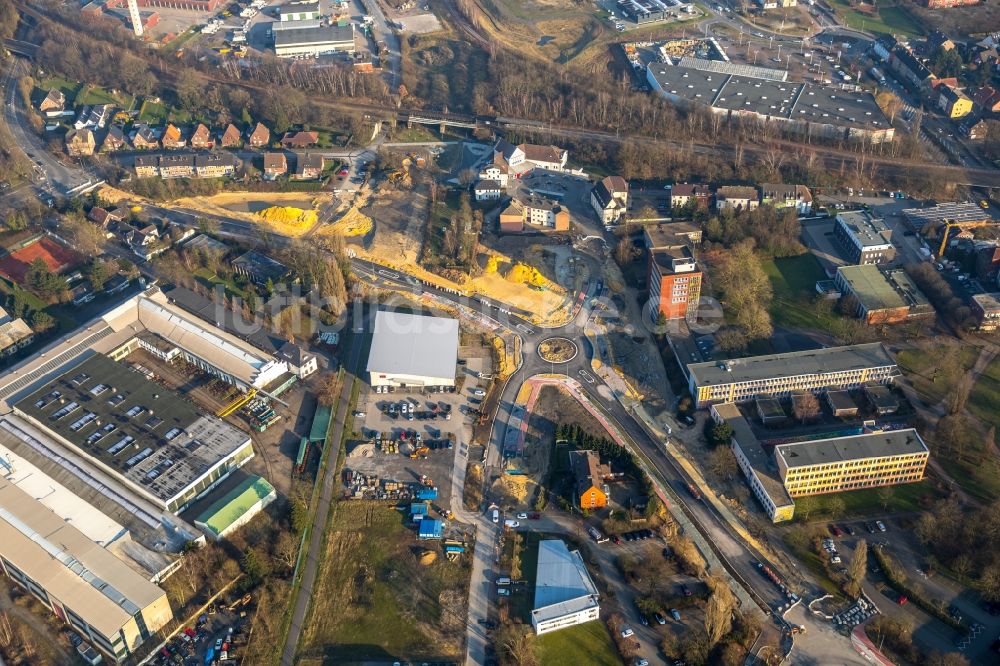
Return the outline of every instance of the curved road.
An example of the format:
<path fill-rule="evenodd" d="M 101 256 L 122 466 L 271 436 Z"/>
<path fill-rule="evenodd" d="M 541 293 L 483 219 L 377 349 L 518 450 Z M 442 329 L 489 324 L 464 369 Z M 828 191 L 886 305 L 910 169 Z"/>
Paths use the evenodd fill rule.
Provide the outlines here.
<path fill-rule="evenodd" d="M 514 402 L 523 381 L 532 376 L 553 371 L 551 364 L 539 358 L 535 350 L 541 341 L 554 335 L 570 338 L 580 346 L 580 353 L 570 362 L 557 366 L 560 372 L 578 381 L 589 397 L 632 441 L 638 454 L 651 467 L 671 502 L 682 509 L 713 548 L 735 584 L 742 585 L 760 605 L 772 610 L 785 602 L 785 598 L 775 586 L 758 572 L 752 561 L 765 559 L 734 535 L 727 523 L 706 502 L 693 499 L 686 490 L 689 480 L 667 454 L 661 442 L 654 440 L 632 414 L 615 399 L 612 389 L 591 370 L 592 346 L 582 332 L 599 298 L 594 284 L 587 285 L 584 306 L 574 320 L 560 327 L 544 329 L 514 314 L 508 314 L 509 307 L 440 289 L 399 271 L 356 258 L 350 261 L 356 275 L 380 287 L 420 294 L 425 293 L 470 309 L 493 320 L 522 339 L 523 365 L 502 387 L 487 453 L 485 479 L 502 472 L 501 460 L 508 422 L 512 416 Z M 467 664 L 482 664 L 485 660 L 486 633 L 476 620 L 488 617 L 489 604 L 494 594 L 490 580 L 485 574 L 493 565 L 493 548 L 501 528 L 481 514 L 470 514 L 478 530 L 476 555 L 470 590 Z M 678 431 L 682 426 L 671 421 L 671 427 Z"/>

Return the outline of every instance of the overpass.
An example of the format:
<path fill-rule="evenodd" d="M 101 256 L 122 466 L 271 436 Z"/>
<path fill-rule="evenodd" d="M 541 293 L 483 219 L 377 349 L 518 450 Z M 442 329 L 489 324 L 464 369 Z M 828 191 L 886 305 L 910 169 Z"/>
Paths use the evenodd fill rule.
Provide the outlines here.
<path fill-rule="evenodd" d="M 39 45 L 17 39 L 3 38 L 3 46 L 9 51 L 16 54 L 30 58 L 34 58 L 39 48 Z"/>

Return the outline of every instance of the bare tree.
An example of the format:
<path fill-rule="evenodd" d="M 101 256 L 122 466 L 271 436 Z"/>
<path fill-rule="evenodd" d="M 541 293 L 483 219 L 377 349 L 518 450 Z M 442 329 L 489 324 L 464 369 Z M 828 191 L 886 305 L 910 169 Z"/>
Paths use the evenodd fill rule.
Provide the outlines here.
<path fill-rule="evenodd" d="M 845 584 L 845 592 L 854 599 L 860 596 L 867 566 L 868 547 L 865 539 L 860 539 L 855 548 L 854 553 L 848 568 L 847 580 Z"/>
<path fill-rule="evenodd" d="M 803 422 L 809 421 L 816 418 L 820 412 L 820 408 L 819 401 L 813 393 L 809 392 L 802 392 L 793 395 L 793 411 L 796 418 Z"/>

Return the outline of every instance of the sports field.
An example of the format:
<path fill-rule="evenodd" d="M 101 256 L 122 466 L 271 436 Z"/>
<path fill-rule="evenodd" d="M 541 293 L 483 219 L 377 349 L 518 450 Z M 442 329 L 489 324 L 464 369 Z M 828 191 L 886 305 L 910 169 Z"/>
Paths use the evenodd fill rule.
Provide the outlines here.
<path fill-rule="evenodd" d="M 12 252 L 8 255 L 0 258 L 0 274 L 19 285 L 23 284 L 25 276 L 32 262 L 39 258 L 43 259 L 51 272 L 60 273 L 82 262 L 82 257 L 71 249 L 47 237 L 43 237 L 25 246 Z"/>

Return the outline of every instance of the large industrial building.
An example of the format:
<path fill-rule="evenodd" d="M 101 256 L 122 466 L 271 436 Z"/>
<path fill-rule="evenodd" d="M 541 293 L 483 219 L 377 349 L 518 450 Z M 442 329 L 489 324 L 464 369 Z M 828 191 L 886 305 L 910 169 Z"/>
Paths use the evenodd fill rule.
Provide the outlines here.
<path fill-rule="evenodd" d="M 96 353 L 13 405 L 14 413 L 48 433 L 74 454 L 85 457 L 164 511 L 177 513 L 254 455 L 250 436 L 219 418 L 201 412 L 191 403 L 137 371 Z"/>
<path fill-rule="evenodd" d="M 936 226 L 946 221 L 960 223 L 990 222 L 993 218 L 988 210 L 982 208 L 975 203 L 965 202 L 943 202 L 928 207 L 905 209 L 901 211 L 905 222 L 913 231 L 920 232 L 925 226 L 930 225 Z"/>
<path fill-rule="evenodd" d="M 600 611 L 598 591 L 587 570 L 579 551 L 570 551 L 562 540 L 542 540 L 539 544 L 535 590 L 534 607 L 531 614 L 533 627 L 538 635 L 598 619 Z"/>
<path fill-rule="evenodd" d="M 819 392 L 829 388 L 856 388 L 867 382 L 890 383 L 899 372 L 896 364 L 881 342 L 768 355 L 714 362 L 688 364 L 689 387 L 698 407 L 720 402 L 743 402 L 753 399 L 757 394 L 766 393 L 780 398 L 789 396 L 793 391 L 804 390 Z"/>
<path fill-rule="evenodd" d="M 334 25 L 305 26 L 292 28 L 289 23 L 282 23 L 282 29 L 273 31 L 275 54 L 279 57 L 311 57 L 331 54 L 339 52 L 353 54 L 356 48 L 355 43 L 354 25 L 350 24 L 344 26 Z"/>
<path fill-rule="evenodd" d="M 728 117 L 751 117 L 767 122 L 773 121 L 802 134 L 833 139 L 857 140 L 872 143 L 892 141 L 895 130 L 869 92 L 758 77 L 730 63 L 715 63 L 710 70 L 701 65 L 694 66 L 682 59 L 673 60 L 668 57 L 668 62 L 651 62 L 647 67 L 647 80 L 652 90 L 675 103 L 702 105 Z"/>
<path fill-rule="evenodd" d="M 72 522 L 54 512 L 40 501 L 7 478 L 0 478 L 0 564 L 5 575 L 34 596 L 55 614 L 117 662 L 124 661 L 145 641 L 174 618 L 165 592 L 87 536 Z"/>
<path fill-rule="evenodd" d="M 454 386 L 457 363 L 459 336 L 458 320 L 454 319 L 380 310 L 376 313 L 373 339 L 367 365 L 371 386 L 407 386 L 411 387 L 434 386 Z"/>

